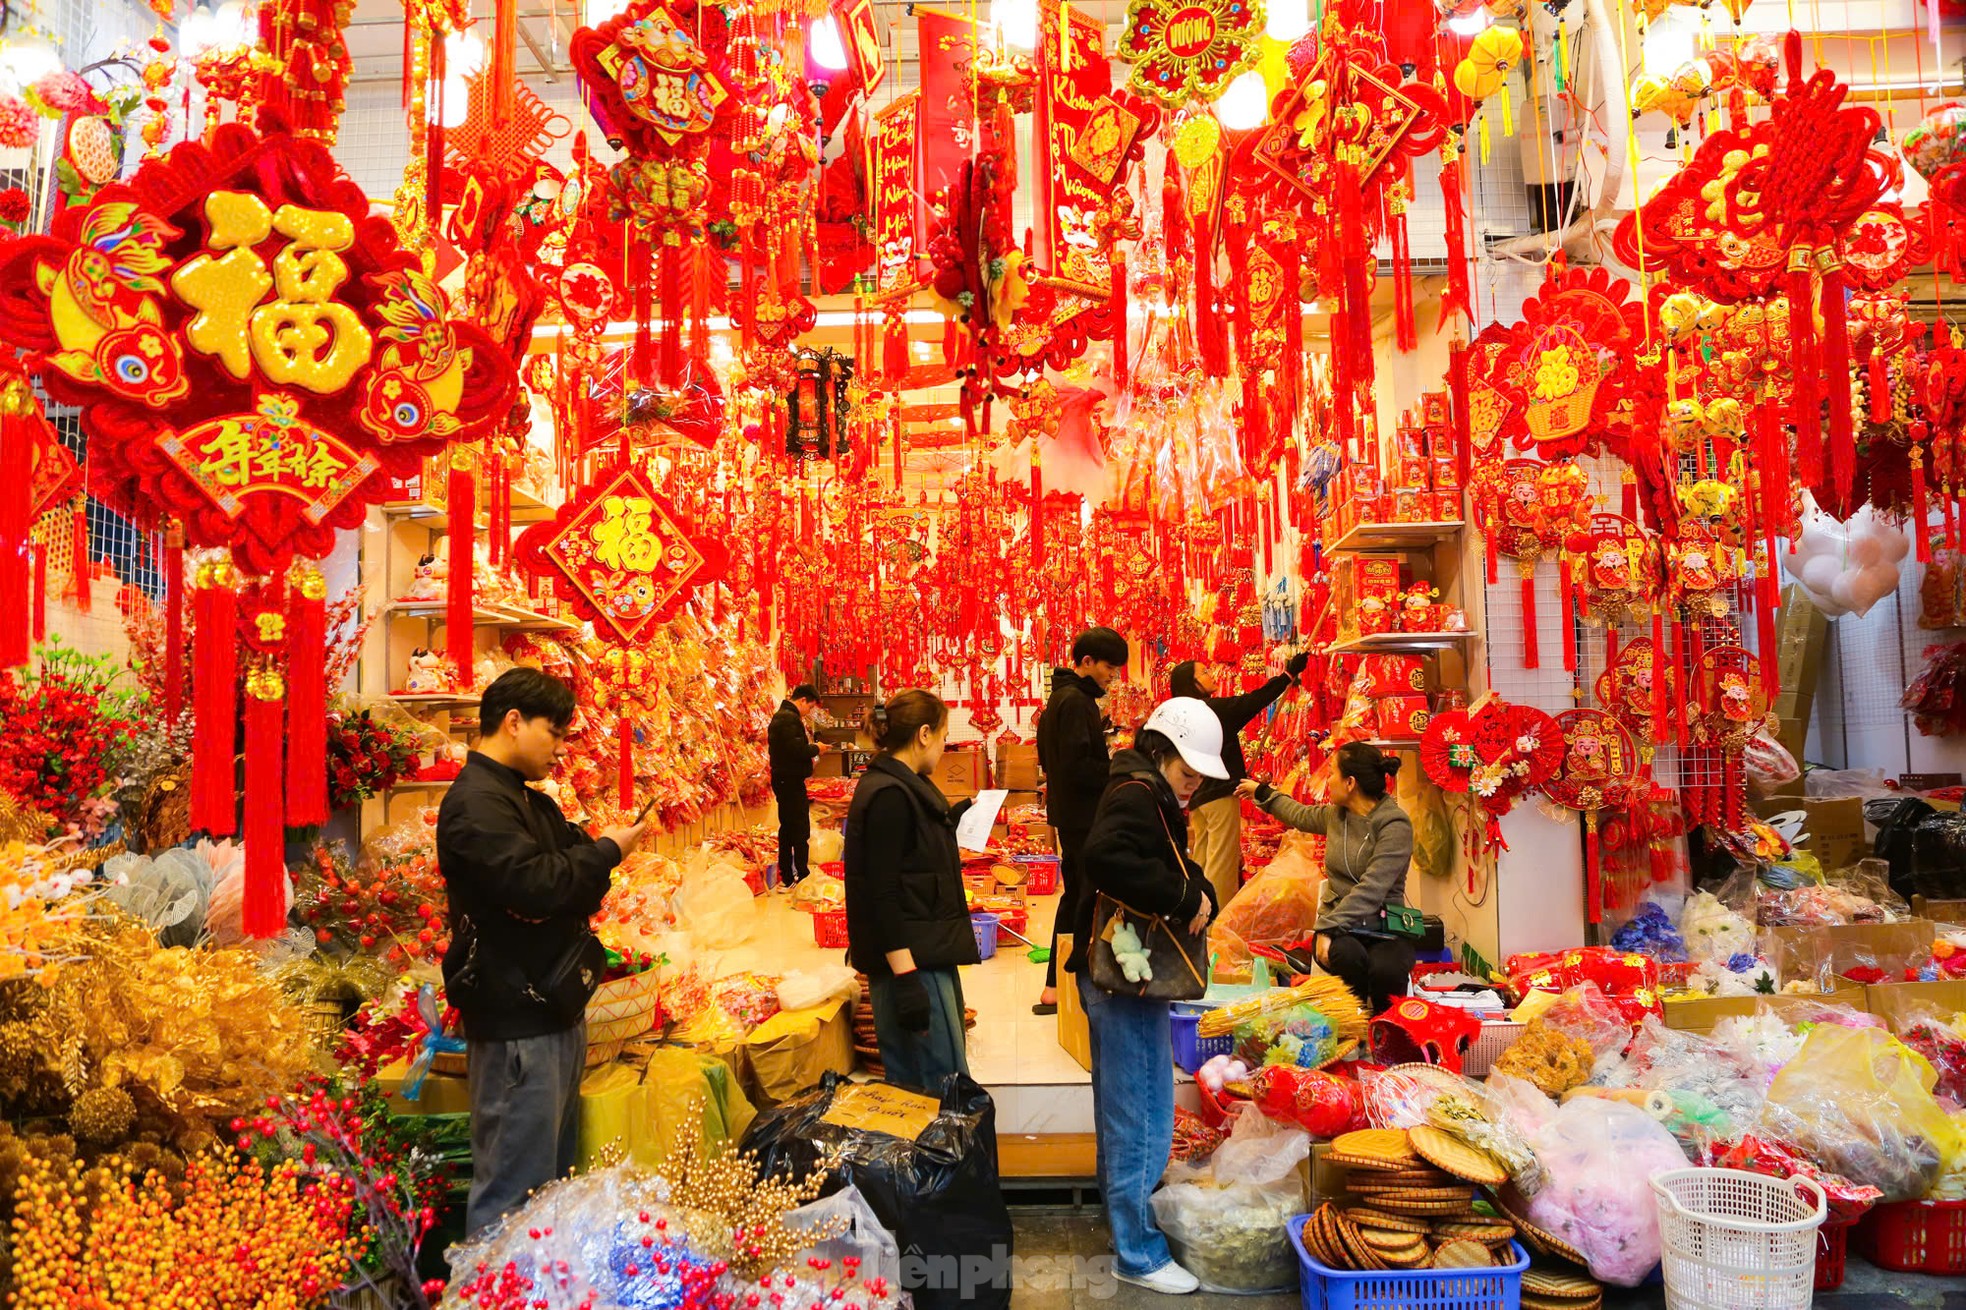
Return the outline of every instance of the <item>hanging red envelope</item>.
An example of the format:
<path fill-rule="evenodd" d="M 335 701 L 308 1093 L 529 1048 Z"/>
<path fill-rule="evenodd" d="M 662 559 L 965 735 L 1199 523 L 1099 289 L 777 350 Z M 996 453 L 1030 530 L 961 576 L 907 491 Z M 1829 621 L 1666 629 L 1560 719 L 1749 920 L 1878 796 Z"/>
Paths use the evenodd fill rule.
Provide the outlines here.
<path fill-rule="evenodd" d="M 1658 648 L 1650 637 L 1640 637 L 1622 645 L 1611 664 L 1596 680 L 1595 695 L 1600 705 L 1618 719 L 1643 744 L 1657 740 L 1663 708 L 1676 699 L 1679 693 L 1679 684 L 1670 667 L 1660 667 Z"/>
<path fill-rule="evenodd" d="M 723 543 L 697 534 L 655 490 L 639 465 L 616 466 L 569 498 L 552 519 L 527 528 L 516 544 L 516 556 L 531 574 L 555 581 L 556 592 L 580 615 L 619 642 L 632 643 L 675 612 L 697 588 L 721 578 L 728 560 Z"/>
<path fill-rule="evenodd" d="M 1573 537 L 1569 546 L 1581 566 L 1578 581 L 1581 613 L 1595 622 L 1611 625 L 1648 617 L 1662 590 L 1660 554 L 1655 537 L 1623 515 L 1601 513 L 1591 516 L 1589 534 Z"/>
<path fill-rule="evenodd" d="M 1561 712 L 1556 717 L 1564 743 L 1564 757 L 1555 775 L 1542 785 L 1543 793 L 1557 804 L 1582 813 L 1586 831 L 1587 907 L 1590 923 L 1601 923 L 1603 907 L 1598 832 L 1600 811 L 1621 809 L 1636 803 L 1648 790 L 1640 777 L 1640 755 L 1631 733 L 1615 716 L 1601 709 L 1579 708 Z"/>

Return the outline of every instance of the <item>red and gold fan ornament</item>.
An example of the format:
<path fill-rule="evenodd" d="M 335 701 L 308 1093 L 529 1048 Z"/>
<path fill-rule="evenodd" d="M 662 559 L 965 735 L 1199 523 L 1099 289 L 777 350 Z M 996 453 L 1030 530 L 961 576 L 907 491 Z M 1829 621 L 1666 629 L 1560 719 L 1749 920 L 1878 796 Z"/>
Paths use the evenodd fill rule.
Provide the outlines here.
<path fill-rule="evenodd" d="M 1504 701 L 1490 693 L 1465 710 L 1450 710 L 1433 716 L 1422 737 L 1419 751 L 1424 772 L 1445 791 L 1471 797 L 1484 822 L 1472 836 L 1478 849 L 1490 845 L 1506 850 L 1498 820 L 1512 810 L 1518 798 L 1553 778 L 1564 757 L 1564 737 L 1556 721 L 1541 710 Z"/>

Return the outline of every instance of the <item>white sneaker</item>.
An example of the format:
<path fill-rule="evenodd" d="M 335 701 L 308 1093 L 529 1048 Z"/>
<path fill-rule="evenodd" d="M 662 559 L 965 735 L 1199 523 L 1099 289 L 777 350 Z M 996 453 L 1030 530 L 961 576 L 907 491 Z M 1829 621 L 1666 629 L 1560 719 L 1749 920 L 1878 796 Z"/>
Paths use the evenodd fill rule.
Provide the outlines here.
<path fill-rule="evenodd" d="M 1149 1275 L 1131 1275 L 1115 1272 L 1118 1281 L 1168 1295 L 1183 1295 L 1195 1292 L 1199 1286 L 1199 1279 L 1177 1263 L 1171 1261 Z"/>

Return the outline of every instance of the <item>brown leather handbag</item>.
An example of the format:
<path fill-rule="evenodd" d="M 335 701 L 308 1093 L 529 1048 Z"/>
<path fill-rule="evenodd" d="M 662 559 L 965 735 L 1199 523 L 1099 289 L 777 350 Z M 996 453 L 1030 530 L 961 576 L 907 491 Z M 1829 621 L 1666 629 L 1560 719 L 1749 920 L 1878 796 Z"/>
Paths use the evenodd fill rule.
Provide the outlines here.
<path fill-rule="evenodd" d="M 1201 998 L 1207 990 L 1207 932 L 1189 933 L 1185 924 L 1174 923 L 1165 916 L 1137 910 L 1105 892 L 1098 892 L 1093 913 L 1089 976 L 1093 984 L 1111 993 L 1161 1001 L 1181 1001 Z M 1120 925 L 1129 923 L 1146 950 L 1152 976 L 1138 983 L 1127 978 L 1110 941 Z M 1161 816 L 1175 868 L 1186 874 L 1186 862 Z"/>

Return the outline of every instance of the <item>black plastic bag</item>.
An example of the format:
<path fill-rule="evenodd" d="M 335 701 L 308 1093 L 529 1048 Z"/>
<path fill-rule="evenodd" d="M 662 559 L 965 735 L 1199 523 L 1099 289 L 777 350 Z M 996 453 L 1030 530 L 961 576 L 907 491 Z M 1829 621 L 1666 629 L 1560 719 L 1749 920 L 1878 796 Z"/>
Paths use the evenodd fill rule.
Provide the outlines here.
<path fill-rule="evenodd" d="M 944 1082 L 940 1113 L 914 1140 L 823 1122 L 847 1080 L 828 1072 L 819 1085 L 757 1116 L 744 1137 L 742 1148 L 755 1153 L 764 1171 L 798 1177 L 831 1168 L 824 1196 L 850 1183 L 858 1188 L 901 1247 L 902 1290 L 910 1293 L 918 1310 L 963 1306 L 1009 1307 L 1012 1281 L 1012 1227 L 999 1185 L 994 1106 L 989 1094 L 971 1079 L 955 1073 Z"/>
<path fill-rule="evenodd" d="M 1873 844 L 1873 856 L 1887 861 L 1890 867 L 1889 882 L 1893 891 L 1908 901 L 1913 889 L 1914 833 L 1924 820 L 1937 813 L 1931 805 L 1913 795 L 1895 798 L 1874 798 L 1866 801 L 1864 807 L 1866 822 L 1877 830 Z"/>
<path fill-rule="evenodd" d="M 1966 897 L 1966 813 L 1932 812 L 1921 817 L 1911 831 L 1909 868 L 1901 880 L 1896 862 L 1892 862 L 1892 888 L 1908 900 L 1915 894 L 1931 899 L 1949 900 Z"/>

